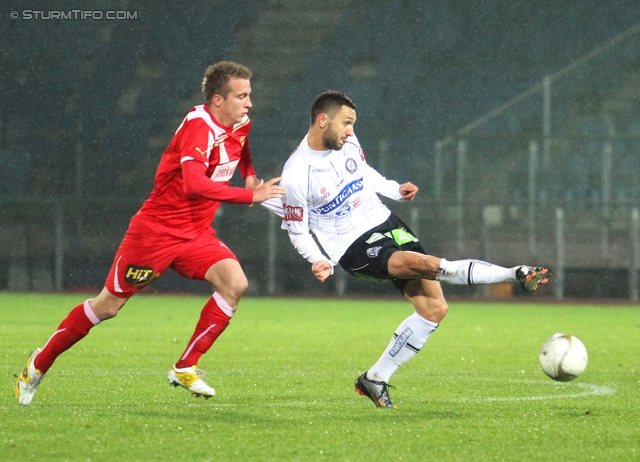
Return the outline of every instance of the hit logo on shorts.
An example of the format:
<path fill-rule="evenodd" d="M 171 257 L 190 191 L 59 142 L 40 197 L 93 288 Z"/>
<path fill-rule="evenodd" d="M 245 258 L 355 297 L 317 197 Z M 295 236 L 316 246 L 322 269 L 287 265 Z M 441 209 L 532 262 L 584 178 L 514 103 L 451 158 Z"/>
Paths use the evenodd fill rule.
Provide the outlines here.
<path fill-rule="evenodd" d="M 142 267 L 134 265 L 129 265 L 126 269 L 124 278 L 126 282 L 136 287 L 147 285 L 155 279 L 161 275 L 158 273 L 154 273 L 153 268 L 149 267 Z"/>

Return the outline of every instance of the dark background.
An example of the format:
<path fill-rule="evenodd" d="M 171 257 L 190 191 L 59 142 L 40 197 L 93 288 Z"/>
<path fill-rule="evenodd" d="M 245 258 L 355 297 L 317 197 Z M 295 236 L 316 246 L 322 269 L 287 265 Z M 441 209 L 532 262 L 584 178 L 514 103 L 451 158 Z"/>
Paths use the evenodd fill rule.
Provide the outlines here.
<path fill-rule="evenodd" d="M 307 131 L 309 106 L 319 92 L 331 88 L 347 92 L 359 108 L 356 132 L 372 165 L 389 177 L 418 184 L 424 202 L 397 210 L 406 219 L 414 217 L 425 246 L 440 256 L 486 258 L 508 266 L 528 259 L 554 264 L 553 242 L 536 252 L 521 250 L 528 231 L 518 227 L 529 197 L 527 154 L 531 140 L 555 137 L 538 170 L 535 200 L 539 206 L 540 224 L 549 223 L 538 239 L 553 235 L 553 209 L 561 204 L 569 215 L 566 294 L 626 298 L 628 284 L 605 284 L 599 289 L 574 288 L 570 275 L 595 272 L 597 280 L 623 280 L 629 263 L 615 256 L 630 254 L 629 209 L 639 202 L 640 83 L 634 78 L 640 68 L 640 42 L 633 28 L 640 22 L 640 1 L 552 1 L 488 0 L 475 2 L 435 0 L 298 2 L 293 0 L 213 1 L 188 2 L 114 1 L 109 2 L 3 1 L 0 7 L 0 289 L 40 290 L 100 287 L 131 215 L 150 192 L 158 159 L 187 111 L 201 102 L 200 83 L 205 67 L 225 58 L 246 64 L 254 70 L 251 147 L 260 177 L 277 176 L 288 155 Z M 337 290 L 335 281 L 318 289 L 304 260 L 292 252 L 285 232 L 278 232 L 277 284 L 265 282 L 270 263 L 265 261 L 268 214 L 262 209 L 224 206 L 216 228 L 243 261 L 255 293 L 321 293 Z M 540 88 L 478 128 L 464 132 L 468 146 L 464 201 L 469 203 L 465 249 L 450 240 L 456 229 L 446 205 L 458 204 L 456 143 L 461 137 L 461 129 L 558 73 L 553 82 L 551 132 L 544 134 Z M 52 11 L 127 11 L 129 19 L 113 20 L 79 19 L 49 20 Z M 495 241 L 488 250 L 487 229 L 487 205 L 502 207 Z M 609 222 L 610 249 L 605 250 L 598 234 L 590 244 L 580 241 L 583 227 L 599 233 L 604 221 Z M 435 143 L 451 136 L 439 180 L 434 179 Z M 169 290 L 199 290 L 200 285 L 168 276 L 157 287 Z M 605 139 L 614 142 L 612 172 L 603 175 L 602 148 Z M 572 71 L 563 70 L 600 47 L 605 49 Z M 350 282 L 347 291 L 388 291 Z M 25 19 L 25 10 L 39 11 L 40 19 Z M 453 293 L 476 294 L 453 288 Z"/>

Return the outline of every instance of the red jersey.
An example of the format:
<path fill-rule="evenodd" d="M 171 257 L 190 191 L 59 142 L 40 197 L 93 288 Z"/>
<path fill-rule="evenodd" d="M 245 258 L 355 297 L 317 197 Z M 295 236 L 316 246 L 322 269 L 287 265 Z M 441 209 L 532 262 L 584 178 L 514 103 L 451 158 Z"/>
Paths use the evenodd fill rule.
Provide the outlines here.
<path fill-rule="evenodd" d="M 253 192 L 244 188 L 228 186 L 234 172 L 238 167 L 243 178 L 256 174 L 253 166 L 247 137 L 250 130 L 250 122 L 247 116 L 240 122 L 231 127 L 225 127 L 219 124 L 205 105 L 199 105 L 192 109 L 179 127 L 162 157 L 156 173 L 153 190 L 134 218 L 142 220 L 149 226 L 161 232 L 188 239 L 192 239 L 211 226 L 216 211 L 222 202 L 245 204 L 252 204 Z M 217 187 L 214 195 L 215 199 L 209 198 L 188 196 L 185 187 L 185 181 L 182 166 L 183 162 L 198 162 L 204 164 L 206 175 Z"/>

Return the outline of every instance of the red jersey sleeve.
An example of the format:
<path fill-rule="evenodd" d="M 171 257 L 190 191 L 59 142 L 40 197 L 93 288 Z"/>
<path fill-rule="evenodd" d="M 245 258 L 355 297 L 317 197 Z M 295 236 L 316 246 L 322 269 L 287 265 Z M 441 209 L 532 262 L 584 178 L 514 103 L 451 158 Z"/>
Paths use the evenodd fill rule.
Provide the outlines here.
<path fill-rule="evenodd" d="M 248 138 L 246 138 L 245 142 L 242 149 L 241 158 L 238 165 L 242 178 L 245 179 L 249 176 L 256 175 L 252 162 L 250 147 Z"/>
<path fill-rule="evenodd" d="M 190 198 L 204 198 L 222 202 L 240 204 L 251 204 L 253 200 L 253 191 L 244 188 L 229 186 L 223 183 L 216 182 L 212 181 L 206 174 L 207 166 L 203 163 L 190 160 L 183 160 L 181 165 L 185 195 Z"/>

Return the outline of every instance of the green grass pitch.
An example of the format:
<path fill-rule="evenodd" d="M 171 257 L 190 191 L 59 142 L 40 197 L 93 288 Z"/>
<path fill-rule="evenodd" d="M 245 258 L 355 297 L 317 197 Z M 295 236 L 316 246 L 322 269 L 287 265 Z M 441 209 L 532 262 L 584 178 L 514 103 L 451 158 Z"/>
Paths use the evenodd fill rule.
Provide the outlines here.
<path fill-rule="evenodd" d="M 450 313 L 419 354 L 392 377 L 395 410 L 379 409 L 352 390 L 355 378 L 377 360 L 398 324 L 413 311 L 407 301 L 397 300 L 244 299 L 229 328 L 199 364 L 218 395 L 207 401 L 190 396 L 186 390 L 169 387 L 165 374 L 186 345 L 206 297 L 136 295 L 116 318 L 96 327 L 90 335 L 56 361 L 29 407 L 18 406 L 13 395 L 15 379 L 31 349 L 42 346 L 68 311 L 86 298 L 82 295 L 29 295 L 0 293 L 0 332 L 2 388 L 0 407 L 0 460 L 93 461 L 134 460 L 244 461 L 281 460 L 383 461 L 586 460 L 615 461 L 640 460 L 640 309 L 636 306 L 560 305 L 450 302 Z M 556 331 L 577 335 L 587 347 L 590 362 L 584 375 L 571 383 L 555 383 L 539 369 L 538 356 L 542 343 Z"/>

